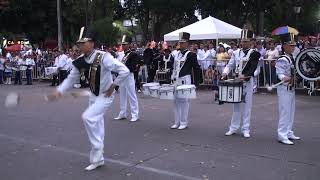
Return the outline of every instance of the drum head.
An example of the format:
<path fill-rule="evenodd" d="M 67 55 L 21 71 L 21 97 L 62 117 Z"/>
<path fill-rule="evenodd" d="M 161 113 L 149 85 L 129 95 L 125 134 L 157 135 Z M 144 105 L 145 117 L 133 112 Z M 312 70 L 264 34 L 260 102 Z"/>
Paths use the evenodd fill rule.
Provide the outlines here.
<path fill-rule="evenodd" d="M 243 85 L 243 81 L 236 79 L 231 79 L 227 80 L 220 80 L 218 83 L 219 86 L 241 86 Z"/>
<path fill-rule="evenodd" d="M 155 86 L 159 86 L 160 84 L 156 82 L 151 82 L 153 83 L 149 83 L 143 84 L 143 87 L 148 87 Z"/>
<path fill-rule="evenodd" d="M 315 81 L 320 79 L 320 50 L 316 49 L 305 49 L 298 54 L 296 58 L 295 69 L 296 67 L 297 72 L 303 79 L 311 81 Z"/>
<path fill-rule="evenodd" d="M 160 89 L 160 86 L 152 86 L 148 88 L 151 90 L 156 90 Z"/>
<path fill-rule="evenodd" d="M 160 92 L 173 91 L 174 91 L 174 87 L 172 86 L 165 86 L 167 87 L 162 87 L 160 88 Z"/>
<path fill-rule="evenodd" d="M 182 86 L 178 86 L 177 89 L 177 90 L 184 89 L 189 89 L 196 88 L 195 85 L 180 85 Z"/>

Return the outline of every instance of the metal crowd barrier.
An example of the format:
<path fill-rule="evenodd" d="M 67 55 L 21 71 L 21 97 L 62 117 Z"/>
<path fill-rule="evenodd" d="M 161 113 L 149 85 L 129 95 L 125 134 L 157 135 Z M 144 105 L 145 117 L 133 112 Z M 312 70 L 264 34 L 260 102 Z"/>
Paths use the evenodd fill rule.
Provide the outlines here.
<path fill-rule="evenodd" d="M 277 81 L 277 79 L 275 67 L 275 63 L 276 59 L 262 59 L 264 60 L 259 63 L 260 67 L 260 73 L 258 77 L 255 77 L 256 87 L 260 88 L 264 88 L 268 85 L 275 84 Z M 207 81 L 208 77 L 205 77 L 207 71 L 209 67 L 214 65 L 215 70 L 217 70 L 221 76 L 223 70 L 225 66 L 228 62 L 229 60 L 228 59 L 217 61 L 219 60 L 213 59 L 211 60 L 198 60 L 198 62 L 202 70 L 202 79 L 203 81 L 201 85 L 213 85 L 213 78 L 211 77 L 208 78 L 212 78 L 212 81 Z M 52 66 L 52 63 L 48 63 L 44 64 L 36 63 L 36 64 L 33 68 L 33 79 L 36 80 L 47 80 L 52 78 L 52 76 L 47 76 L 45 73 L 45 67 L 49 67 Z M 309 85 L 308 81 L 305 80 L 301 78 L 296 74 L 295 79 L 295 85 L 297 89 L 304 89 L 308 87 Z M 146 80 L 147 75 L 147 71 L 146 67 L 142 67 L 140 72 L 139 75 L 141 79 L 142 82 L 147 82 Z M 26 73 L 25 71 L 21 71 L 22 79 L 26 79 Z M 12 78 L 14 79 L 15 75 L 14 71 L 13 74 Z M 220 77 L 219 75 L 218 78 Z"/>
<path fill-rule="evenodd" d="M 45 67 L 49 67 L 52 66 L 52 63 L 44 64 L 36 63 L 35 67 L 34 65 L 33 67 L 32 76 L 33 80 L 47 80 L 52 78 L 52 76 L 47 76 L 45 73 Z M 26 71 L 24 70 L 25 71 L 21 71 L 21 76 L 24 81 L 26 78 Z M 12 77 L 14 80 L 15 76 L 15 71 L 13 71 L 13 75 Z"/>
<path fill-rule="evenodd" d="M 262 59 L 264 60 L 259 62 L 260 69 L 260 73 L 258 77 L 255 77 L 256 87 L 260 88 L 264 88 L 268 85 L 275 84 L 277 83 L 277 77 L 276 73 L 275 64 L 276 59 Z M 207 65 L 214 65 L 216 70 L 218 71 L 221 76 L 223 70 L 225 66 L 228 62 L 228 59 L 223 60 L 219 62 L 215 59 L 211 60 L 198 60 L 199 65 L 201 66 L 203 83 L 200 85 L 212 85 L 214 81 L 207 83 L 209 82 L 204 80 L 209 78 L 205 76 L 209 66 Z M 303 79 L 297 74 L 295 76 L 295 83 L 296 89 L 304 89 L 308 87 L 309 86 L 309 82 L 308 81 Z M 221 63 L 221 62 L 225 62 L 226 63 Z"/>

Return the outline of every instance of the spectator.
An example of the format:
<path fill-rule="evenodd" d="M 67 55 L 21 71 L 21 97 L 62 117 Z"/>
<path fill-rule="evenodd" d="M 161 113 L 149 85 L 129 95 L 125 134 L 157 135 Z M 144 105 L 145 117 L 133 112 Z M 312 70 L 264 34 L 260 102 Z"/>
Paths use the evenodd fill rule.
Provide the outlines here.
<path fill-rule="evenodd" d="M 268 45 L 270 48 L 271 49 L 267 50 L 265 55 L 264 57 L 268 60 L 264 60 L 264 69 L 266 74 L 264 74 L 265 79 L 263 80 L 268 84 L 275 84 L 277 81 L 276 73 L 275 64 L 276 59 L 279 57 L 279 52 L 276 48 L 275 50 L 275 43 L 272 41 L 271 40 L 268 44 Z"/>
<path fill-rule="evenodd" d="M 20 85 L 22 84 L 21 77 L 22 79 L 21 74 L 21 70 L 20 65 L 21 67 L 24 63 L 20 54 L 18 54 L 15 59 L 16 69 L 15 76 L 15 80 L 14 84 L 18 84 Z"/>
<path fill-rule="evenodd" d="M 214 71 L 211 64 L 208 68 L 208 70 L 206 72 L 204 78 L 205 76 L 204 81 L 204 83 L 207 84 L 213 84 L 214 77 L 215 71 L 215 69 Z"/>
<path fill-rule="evenodd" d="M 229 48 L 228 53 L 229 57 L 231 57 L 233 52 L 238 49 L 235 42 L 233 41 L 231 41 L 230 44 L 230 50 Z"/>
<path fill-rule="evenodd" d="M 4 68 L 4 65 L 5 61 L 4 56 L 3 58 L 2 54 L 0 54 L 0 84 L 3 84 Z"/>
<path fill-rule="evenodd" d="M 11 85 L 9 84 L 11 84 L 12 72 L 12 66 L 10 60 L 7 59 L 4 64 L 4 68 L 5 84 Z"/>
<path fill-rule="evenodd" d="M 214 46 L 212 42 L 209 43 L 209 48 L 210 54 L 213 60 L 214 59 L 216 58 L 216 52 L 214 48 Z"/>
<path fill-rule="evenodd" d="M 212 66 L 213 58 L 211 55 L 211 53 L 209 49 L 208 45 L 205 45 L 204 47 L 204 51 L 203 51 L 204 53 L 201 59 L 198 59 L 199 64 L 200 64 L 202 69 L 204 72 L 205 74 L 205 72 L 208 68 L 211 64 Z"/>
<path fill-rule="evenodd" d="M 151 42 L 147 43 L 146 47 L 143 53 L 143 56 L 144 64 L 148 66 L 147 67 L 148 78 L 147 82 L 153 82 L 154 77 L 154 73 L 152 72 L 153 66 L 152 68 L 152 63 L 154 56 L 154 55 L 153 51 L 151 47 L 151 43 L 149 43 Z"/>
<path fill-rule="evenodd" d="M 27 84 L 25 85 L 32 85 L 32 77 L 33 67 L 35 66 L 35 62 L 33 58 L 32 59 L 32 55 L 28 55 L 26 61 L 27 68 L 26 72 Z"/>

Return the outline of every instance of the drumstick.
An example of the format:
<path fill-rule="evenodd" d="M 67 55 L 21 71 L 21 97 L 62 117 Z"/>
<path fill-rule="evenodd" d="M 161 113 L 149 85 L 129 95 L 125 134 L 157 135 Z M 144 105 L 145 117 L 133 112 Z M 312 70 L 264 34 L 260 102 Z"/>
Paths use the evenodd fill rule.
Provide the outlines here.
<path fill-rule="evenodd" d="M 6 96 L 4 105 L 8 108 L 12 108 L 18 106 L 20 104 L 20 100 L 24 97 L 15 92 L 11 92 Z M 87 91 L 74 91 L 69 93 L 73 98 L 84 97 L 90 96 L 91 92 Z M 49 102 L 51 101 L 48 95 L 44 95 L 42 98 L 46 101 Z"/>
<path fill-rule="evenodd" d="M 271 86 L 270 87 L 267 83 L 266 87 L 268 91 L 272 91 L 273 88 L 275 88 L 280 85 L 284 83 L 284 81 L 282 81 L 278 82 L 278 83 Z"/>

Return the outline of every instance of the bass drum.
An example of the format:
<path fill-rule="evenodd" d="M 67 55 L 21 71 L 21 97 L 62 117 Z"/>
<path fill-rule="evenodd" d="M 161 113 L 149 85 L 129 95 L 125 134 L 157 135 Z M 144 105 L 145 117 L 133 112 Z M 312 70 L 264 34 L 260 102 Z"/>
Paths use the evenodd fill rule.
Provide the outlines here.
<path fill-rule="evenodd" d="M 303 79 L 311 81 L 315 81 L 320 80 L 320 51 L 319 49 L 315 49 L 309 48 L 311 49 L 307 49 L 303 50 L 297 55 L 295 64 L 295 68 L 297 71 L 297 72 Z"/>

